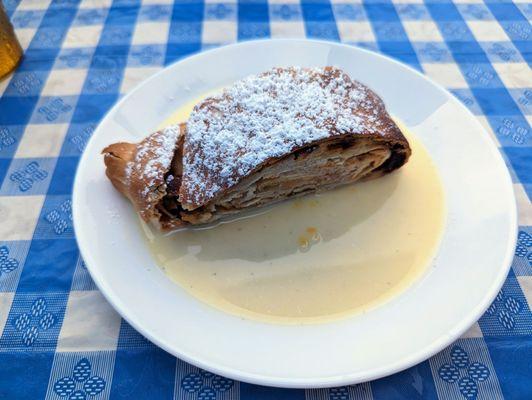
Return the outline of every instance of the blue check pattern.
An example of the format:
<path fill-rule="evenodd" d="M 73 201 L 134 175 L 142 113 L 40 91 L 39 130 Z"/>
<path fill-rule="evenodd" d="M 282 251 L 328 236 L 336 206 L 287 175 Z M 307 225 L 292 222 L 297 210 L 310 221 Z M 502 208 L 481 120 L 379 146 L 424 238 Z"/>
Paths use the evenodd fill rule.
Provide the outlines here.
<path fill-rule="evenodd" d="M 532 399 L 532 311 L 532 133 L 530 127 L 532 107 L 532 27 L 532 6 L 529 1 L 433 0 L 204 0 L 3 0 L 26 54 L 18 70 L 0 83 L 0 399 L 178 399 L 182 400 L 283 399 L 336 400 L 359 399 Z M 519 212 L 519 236 L 511 271 L 497 298 L 483 316 L 462 338 L 429 360 L 393 376 L 354 386 L 315 390 L 288 390 L 262 387 L 234 381 L 186 364 L 148 342 L 114 312 L 94 285 L 78 250 L 72 226 L 71 193 L 76 162 L 101 118 L 118 99 L 140 81 L 173 62 L 201 50 L 233 42 L 268 37 L 309 37 L 343 42 L 381 52 L 410 65 L 445 86 L 474 113 L 500 148 L 513 177 Z"/>

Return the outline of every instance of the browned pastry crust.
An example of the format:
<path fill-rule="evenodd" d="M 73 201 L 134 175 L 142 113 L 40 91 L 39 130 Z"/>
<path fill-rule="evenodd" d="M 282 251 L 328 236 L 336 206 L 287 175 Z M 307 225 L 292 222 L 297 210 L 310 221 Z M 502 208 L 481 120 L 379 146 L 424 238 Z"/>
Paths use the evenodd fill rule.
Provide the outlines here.
<path fill-rule="evenodd" d="M 143 220 L 152 224 L 163 231 L 178 228 L 184 225 L 182 221 L 169 217 L 161 205 L 165 196 L 175 190 L 175 184 L 168 182 L 168 175 L 172 168 L 181 169 L 174 166 L 173 161 L 177 162 L 180 158 L 185 128 L 185 124 L 180 124 L 170 132 L 163 130 L 155 132 L 137 144 L 121 142 L 109 145 L 102 151 L 106 168 L 106 174 L 117 190 L 129 199 Z M 161 145 L 165 133 L 173 143 L 171 148 L 162 150 L 169 154 L 161 159 Z M 146 174 L 147 169 L 155 173 Z"/>
<path fill-rule="evenodd" d="M 338 69 L 327 67 L 318 69 L 279 68 L 240 82 L 220 95 L 205 99 L 196 106 L 188 122 L 153 133 L 138 144 L 116 143 L 103 150 L 107 175 L 117 189 L 129 198 L 144 221 L 151 223 L 164 232 L 191 224 L 206 224 L 247 209 L 271 204 L 285 199 L 331 188 L 360 180 L 372 179 L 393 171 L 406 163 L 411 153 L 408 142 L 388 114 L 382 101 L 376 94 Z M 299 91 L 296 97 L 281 100 L 276 95 L 290 96 L 295 91 Z M 294 123 L 288 119 L 294 114 Z M 261 135 L 255 133 L 264 128 Z"/>

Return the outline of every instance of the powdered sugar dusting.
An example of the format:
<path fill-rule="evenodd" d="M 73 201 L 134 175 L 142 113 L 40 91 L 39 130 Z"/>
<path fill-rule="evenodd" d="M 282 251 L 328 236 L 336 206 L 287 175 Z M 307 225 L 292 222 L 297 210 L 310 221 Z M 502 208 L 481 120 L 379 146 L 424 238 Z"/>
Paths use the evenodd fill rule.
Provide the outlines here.
<path fill-rule="evenodd" d="M 172 125 L 151 136 L 140 144 L 136 154 L 134 162 L 127 166 L 126 173 L 131 174 L 133 170 L 138 174 L 138 178 L 147 184 L 141 193 L 146 196 L 154 187 L 164 183 L 164 175 L 170 167 L 171 162 L 173 158 L 177 140 L 180 130 L 179 125 Z"/>
<path fill-rule="evenodd" d="M 350 133 L 355 134 L 374 133 L 378 114 L 385 108 L 381 101 L 365 87 L 336 68 L 293 68 L 277 68 L 257 76 L 252 76 L 239 81 L 219 95 L 207 99 L 195 107 L 187 123 L 187 132 L 184 145 L 182 202 L 198 206 L 204 204 L 215 196 L 217 192 L 235 185 L 243 177 L 268 159 L 285 155 L 297 148 L 334 135 Z"/>

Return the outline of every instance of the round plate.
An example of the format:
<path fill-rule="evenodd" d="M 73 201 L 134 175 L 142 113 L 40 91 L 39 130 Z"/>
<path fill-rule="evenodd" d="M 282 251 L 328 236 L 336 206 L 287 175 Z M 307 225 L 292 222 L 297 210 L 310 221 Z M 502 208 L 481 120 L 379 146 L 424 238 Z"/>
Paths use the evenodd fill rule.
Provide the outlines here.
<path fill-rule="evenodd" d="M 354 47 L 326 42 L 301 40 L 270 40 L 241 43 L 201 53 L 174 64 L 149 78 L 126 96 L 108 113 L 92 136 L 81 159 L 74 186 L 73 203 L 74 225 L 79 246 L 94 281 L 110 303 L 131 325 L 156 344 L 179 358 L 216 373 L 247 382 L 284 387 L 325 387 L 356 383 L 388 375 L 423 361 L 452 342 L 479 318 L 496 295 L 507 275 L 516 239 L 516 209 L 511 180 L 502 158 L 488 134 L 472 114 L 444 89 L 412 69 L 383 56 Z M 139 141 L 181 105 L 211 90 L 274 66 L 339 66 L 353 78 L 373 88 L 384 100 L 390 113 L 403 121 L 428 149 L 441 175 L 448 209 L 447 222 L 439 250 L 427 273 L 407 291 L 372 311 L 333 323 L 297 326 L 276 325 L 247 320 L 224 313 L 197 300 L 165 276 L 152 258 L 132 207 L 112 186 L 105 176 L 101 150 L 108 144 L 119 141 Z"/>

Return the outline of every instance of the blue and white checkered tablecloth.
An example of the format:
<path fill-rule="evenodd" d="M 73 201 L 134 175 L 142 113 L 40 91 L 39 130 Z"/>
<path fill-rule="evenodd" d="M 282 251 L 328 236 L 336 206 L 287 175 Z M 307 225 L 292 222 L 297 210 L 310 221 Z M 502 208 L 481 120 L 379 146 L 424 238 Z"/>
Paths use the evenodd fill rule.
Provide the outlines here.
<path fill-rule="evenodd" d="M 330 0 L 204 0 L 3 0 L 26 54 L 20 68 L 0 85 L 0 399 L 179 399 L 184 400 L 291 399 L 532 399 L 532 194 L 532 73 L 530 67 L 532 57 L 531 0 L 509 2 L 470 0 Z M 396 375 L 359 385 L 324 390 L 289 390 L 260 387 L 217 376 L 184 363 L 151 344 L 121 319 L 96 289 L 79 254 L 73 234 L 70 199 L 75 168 L 86 143 L 105 112 L 135 84 L 174 61 L 204 49 L 236 41 L 267 37 L 311 37 L 354 44 L 387 54 L 419 70 L 451 90 L 475 114 L 498 145 L 511 171 L 519 210 L 519 238 L 512 269 L 501 292 L 482 318 L 460 339 L 433 358 Z"/>

